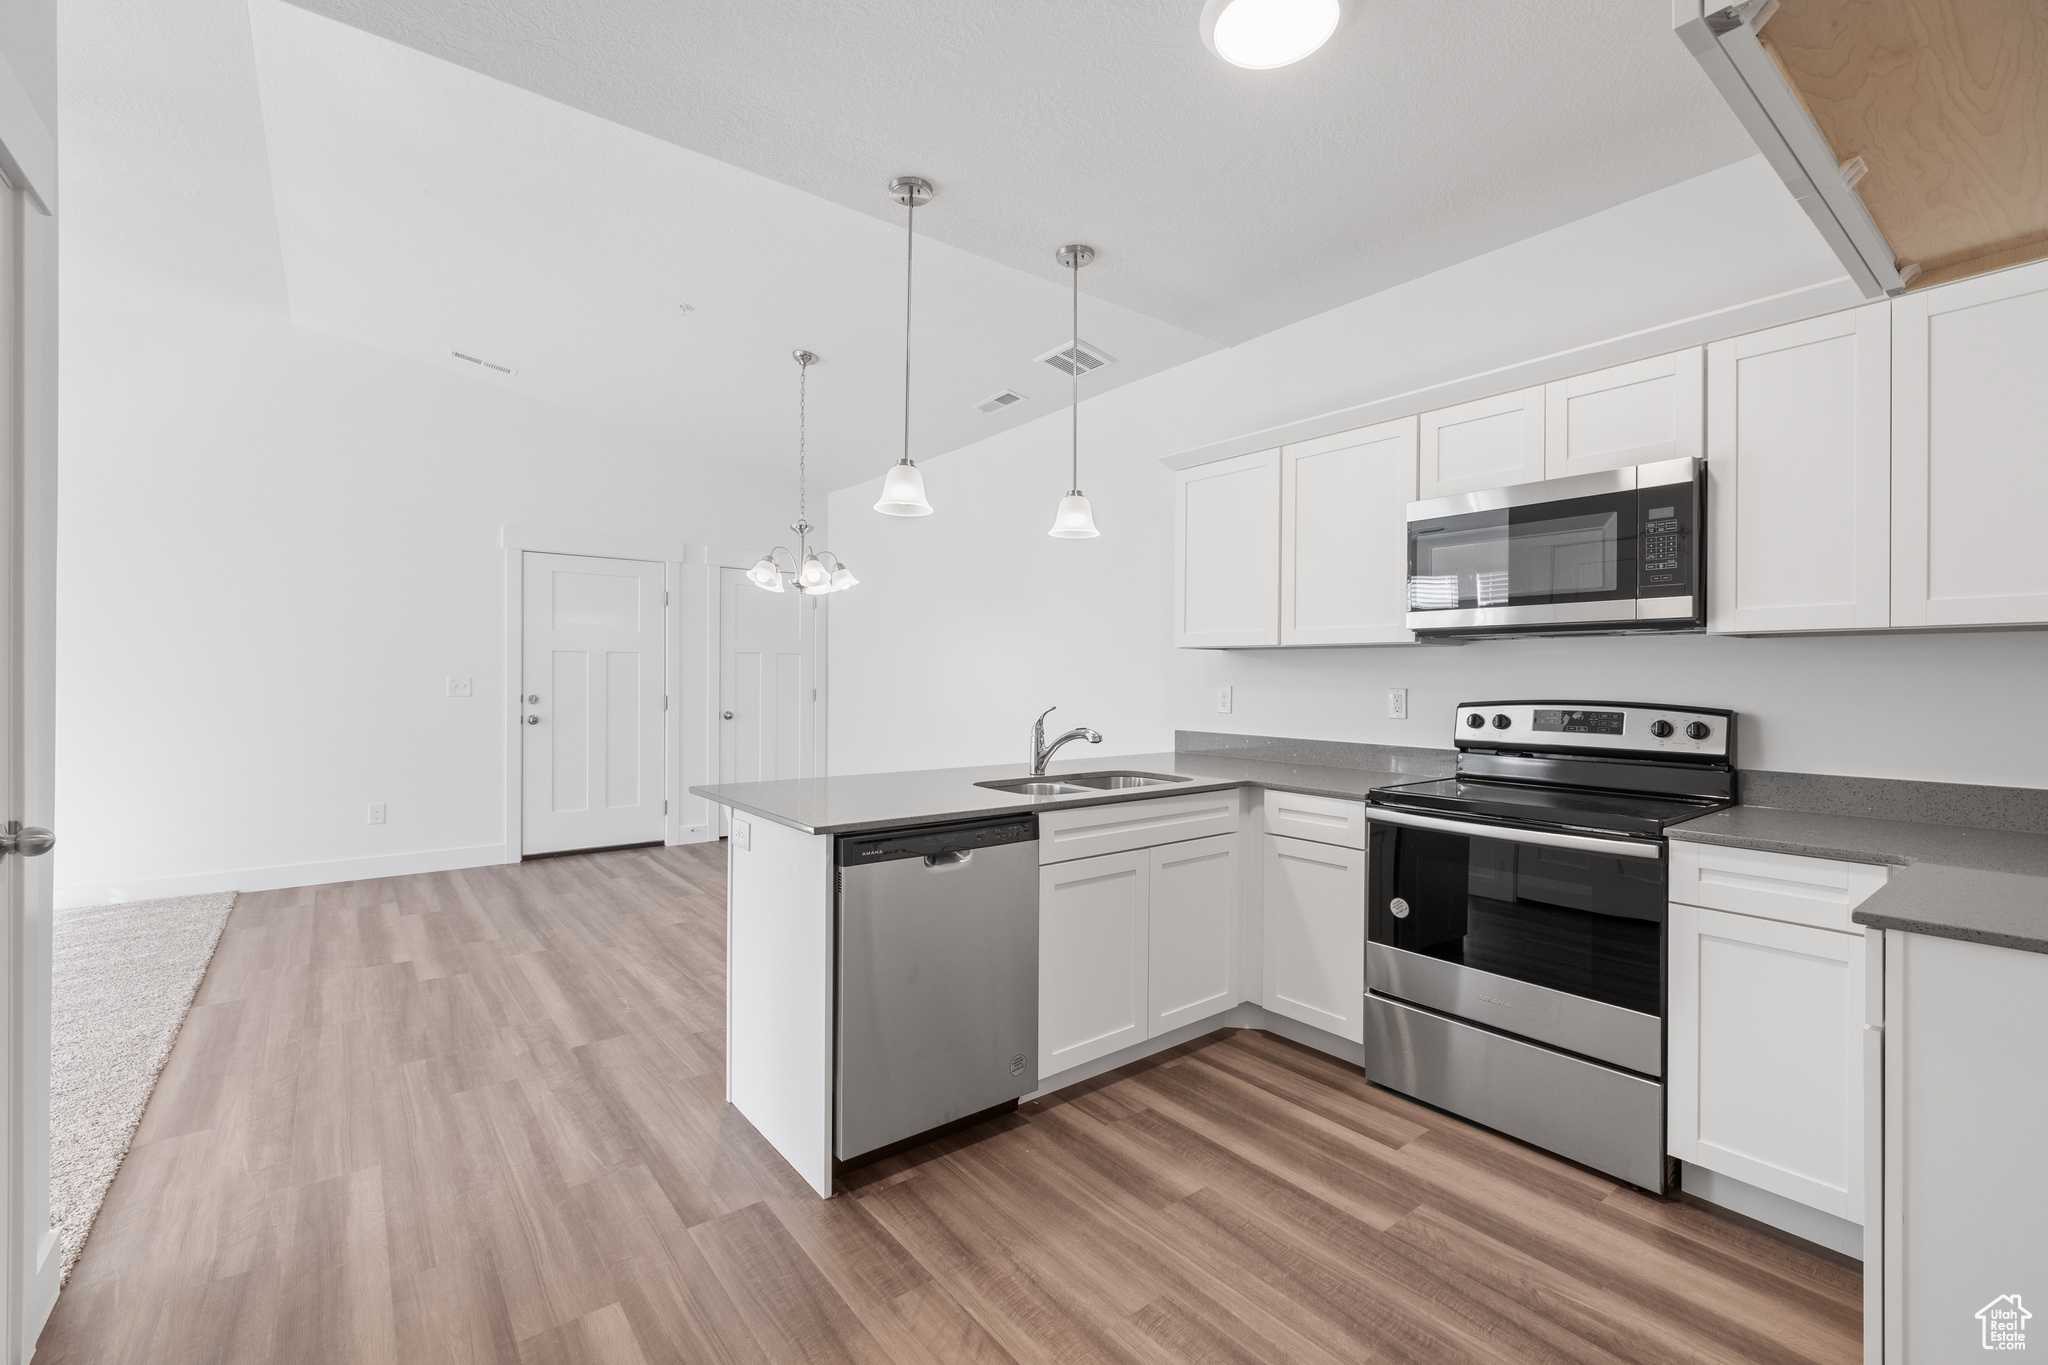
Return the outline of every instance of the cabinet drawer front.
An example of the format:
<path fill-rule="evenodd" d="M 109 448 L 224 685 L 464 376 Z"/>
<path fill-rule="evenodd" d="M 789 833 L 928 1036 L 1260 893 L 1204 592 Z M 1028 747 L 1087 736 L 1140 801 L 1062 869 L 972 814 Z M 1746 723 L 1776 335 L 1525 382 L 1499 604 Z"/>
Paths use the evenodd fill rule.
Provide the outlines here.
<path fill-rule="evenodd" d="M 1796 855 L 1674 840 L 1671 844 L 1671 900 L 1690 905 L 1723 910 L 1841 932 L 1855 931 L 1850 915 L 1857 905 L 1885 884 L 1889 870 L 1883 865 L 1842 862 Z"/>
<path fill-rule="evenodd" d="M 1263 792 L 1263 824 L 1266 833 L 1357 849 L 1366 847 L 1365 803 L 1268 789 Z"/>
<path fill-rule="evenodd" d="M 1039 818 L 1039 857 L 1046 864 L 1234 832 L 1239 826 L 1239 791 L 1233 788 L 1205 794 L 1143 798 L 1114 804 L 1042 813 Z"/>

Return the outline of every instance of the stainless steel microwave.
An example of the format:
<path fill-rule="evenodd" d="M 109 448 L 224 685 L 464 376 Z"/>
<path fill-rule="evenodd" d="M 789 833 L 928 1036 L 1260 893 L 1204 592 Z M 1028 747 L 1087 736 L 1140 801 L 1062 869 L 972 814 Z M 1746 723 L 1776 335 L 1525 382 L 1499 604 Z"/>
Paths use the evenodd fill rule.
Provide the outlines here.
<path fill-rule="evenodd" d="M 1685 458 L 1410 503 L 1408 510 L 1407 626 L 1423 638 L 1540 634 L 1697 631 L 1705 628 L 1705 464 Z"/>

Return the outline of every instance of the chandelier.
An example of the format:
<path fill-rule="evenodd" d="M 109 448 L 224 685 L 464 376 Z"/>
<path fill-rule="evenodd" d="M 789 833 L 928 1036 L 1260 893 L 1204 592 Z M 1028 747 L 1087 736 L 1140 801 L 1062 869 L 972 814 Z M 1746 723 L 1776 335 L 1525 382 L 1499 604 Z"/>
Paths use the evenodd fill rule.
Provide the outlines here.
<path fill-rule="evenodd" d="M 827 549 L 810 550 L 806 539 L 813 528 L 805 516 L 807 420 L 807 370 L 820 359 L 809 350 L 798 350 L 792 353 L 800 368 L 799 393 L 799 517 L 789 528 L 798 535 L 799 543 L 795 553 L 778 544 L 747 572 L 748 579 L 763 590 L 780 593 L 792 587 L 801 594 L 819 596 L 853 587 L 859 582 L 839 558 Z M 778 555 L 788 555 L 791 567 L 783 569 Z"/>

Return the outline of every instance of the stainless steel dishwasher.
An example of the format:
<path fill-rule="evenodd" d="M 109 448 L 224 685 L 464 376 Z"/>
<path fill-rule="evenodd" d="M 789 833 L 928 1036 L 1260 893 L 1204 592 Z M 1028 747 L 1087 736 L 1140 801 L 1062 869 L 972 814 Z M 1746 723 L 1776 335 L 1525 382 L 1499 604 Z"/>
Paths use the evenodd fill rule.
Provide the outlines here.
<path fill-rule="evenodd" d="M 1037 1086 L 1038 982 L 1038 855 L 1036 816 L 1008 817 L 842 836 L 838 840 L 835 1155 L 844 1161 L 1014 1101 Z"/>

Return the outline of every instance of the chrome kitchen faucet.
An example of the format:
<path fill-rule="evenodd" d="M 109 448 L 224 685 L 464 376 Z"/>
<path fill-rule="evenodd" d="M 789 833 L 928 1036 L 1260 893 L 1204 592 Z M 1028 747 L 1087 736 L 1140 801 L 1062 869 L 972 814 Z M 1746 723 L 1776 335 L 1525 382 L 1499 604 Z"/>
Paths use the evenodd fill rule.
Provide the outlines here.
<path fill-rule="evenodd" d="M 1102 736 L 1095 730 L 1085 727 L 1077 727 L 1056 738 L 1049 746 L 1044 741 L 1044 718 L 1056 709 L 1056 705 L 1042 713 L 1034 723 L 1032 738 L 1032 777 L 1044 777 L 1047 765 L 1055 753 L 1064 745 L 1077 739 L 1083 739 L 1092 744 L 1102 743 Z"/>

